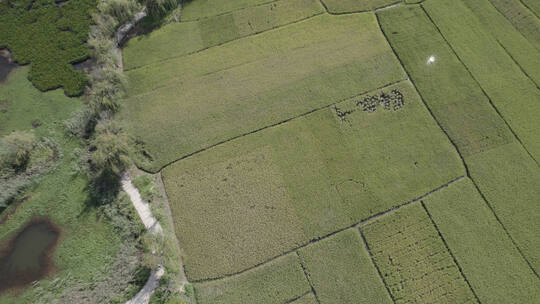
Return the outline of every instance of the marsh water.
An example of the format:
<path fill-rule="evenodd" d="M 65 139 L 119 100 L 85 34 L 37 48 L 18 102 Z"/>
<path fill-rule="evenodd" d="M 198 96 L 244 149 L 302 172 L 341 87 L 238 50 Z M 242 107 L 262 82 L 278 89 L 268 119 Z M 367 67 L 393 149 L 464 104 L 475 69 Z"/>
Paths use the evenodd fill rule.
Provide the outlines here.
<path fill-rule="evenodd" d="M 13 62 L 11 55 L 6 49 L 0 49 L 0 82 L 3 82 L 11 71 L 13 69 L 17 66 L 17 64 Z"/>
<path fill-rule="evenodd" d="M 51 223 L 47 221 L 34 221 L 25 228 L 12 240 L 0 261 L 0 291 L 14 287 L 28 284 L 45 276 L 52 268 L 52 262 L 51 258 L 53 249 L 56 244 L 60 234 L 58 229 Z"/>

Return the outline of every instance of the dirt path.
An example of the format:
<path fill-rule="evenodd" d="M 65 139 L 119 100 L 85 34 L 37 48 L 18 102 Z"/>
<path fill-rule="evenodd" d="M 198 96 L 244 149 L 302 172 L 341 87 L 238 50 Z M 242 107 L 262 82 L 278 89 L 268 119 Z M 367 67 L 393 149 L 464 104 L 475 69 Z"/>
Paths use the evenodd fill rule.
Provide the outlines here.
<path fill-rule="evenodd" d="M 162 234 L 163 230 L 160 224 L 153 215 L 147 202 L 143 200 L 137 188 L 133 184 L 128 174 L 125 172 L 122 176 L 121 181 L 122 188 L 128 195 L 147 230 L 155 234 Z M 135 297 L 125 303 L 126 304 L 148 304 L 151 297 L 155 289 L 159 286 L 159 282 L 165 271 L 161 265 L 158 265 L 157 269 L 153 269 L 145 285 L 144 286 Z"/>
<path fill-rule="evenodd" d="M 159 282 L 165 271 L 163 267 L 160 264 L 156 270 L 152 270 L 151 274 L 150 274 L 149 278 L 144 286 L 137 295 L 124 304 L 148 304 L 151 296 L 156 288 L 159 286 Z"/>
<path fill-rule="evenodd" d="M 143 200 L 138 190 L 132 183 L 130 178 L 128 174 L 124 174 L 121 180 L 122 188 L 129 196 L 143 223 L 145 225 L 146 229 L 156 234 L 162 234 L 163 230 L 160 224 L 152 214 L 148 203 Z"/>

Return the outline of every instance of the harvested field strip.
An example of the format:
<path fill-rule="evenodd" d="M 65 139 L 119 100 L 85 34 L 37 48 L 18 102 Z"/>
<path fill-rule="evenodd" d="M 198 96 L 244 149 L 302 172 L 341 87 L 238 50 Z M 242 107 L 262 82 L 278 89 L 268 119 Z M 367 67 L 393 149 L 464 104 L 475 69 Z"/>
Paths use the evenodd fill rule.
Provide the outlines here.
<path fill-rule="evenodd" d="M 201 283 L 194 284 L 197 303 L 204 304 L 255 303 L 260 304 L 289 303 L 290 300 L 296 299 L 300 296 L 305 295 L 309 292 L 310 288 L 296 254 L 289 254 L 258 268 L 234 277 L 224 279 L 211 282 Z"/>
<path fill-rule="evenodd" d="M 184 249 L 186 274 L 191 281 L 211 279 L 242 271 L 315 239 L 347 227 L 364 219 L 399 205 L 465 173 L 461 162 L 451 143 L 441 132 L 409 82 L 403 82 L 383 90 L 386 95 L 395 90 L 401 92 L 405 99 L 404 107 L 395 110 L 382 108 L 369 113 L 356 104 L 370 96 L 381 95 L 381 90 L 340 103 L 336 107 L 349 113 L 344 121 L 335 108 L 324 109 L 274 127 L 227 142 L 170 165 L 162 171 L 180 243 Z M 381 166 L 391 166 L 394 170 L 381 172 Z"/>
<path fill-rule="evenodd" d="M 334 303 L 349 304 L 393 303 L 365 248 L 361 237 L 357 229 L 348 229 L 333 236 L 312 244 L 299 250 L 298 253 L 312 283 L 321 304 L 329 304 Z"/>
<path fill-rule="evenodd" d="M 361 229 L 365 236 L 369 248 L 386 284 L 393 296 L 394 302 L 400 303 L 478 303 L 473 293 L 431 221 L 420 203 L 401 208 L 393 213 L 366 224 Z"/>
<path fill-rule="evenodd" d="M 461 2 L 430 0 L 422 5 L 444 37 L 481 87 L 489 97 L 491 101 L 525 147 L 536 160 L 540 160 L 540 142 L 538 138 L 538 131 L 540 127 L 540 121 L 536 118 L 540 117 L 540 96 L 539 91 L 535 84 L 522 72 L 520 68 L 497 42 L 487 33 L 482 30 L 482 26 L 474 16 Z"/>
<path fill-rule="evenodd" d="M 198 1 L 185 1 L 182 10 L 182 21 L 192 21 L 213 16 L 221 15 L 233 11 L 242 9 L 271 3 L 276 1 L 274 0 L 239 0 L 233 1 L 211 0 L 200 0 Z"/>
<path fill-rule="evenodd" d="M 475 187 L 471 180 L 465 179 L 423 200 L 426 207 L 448 245 L 482 303 L 536 303 L 540 296 L 540 282 L 531 270 L 491 211 Z"/>
<path fill-rule="evenodd" d="M 533 11 L 528 9 L 520 0 L 489 0 L 514 26 L 518 30 L 530 41 L 534 44 L 536 48 L 540 50 L 540 21 Z"/>
<path fill-rule="evenodd" d="M 505 17 L 487 0 L 461 0 L 475 15 L 482 24 L 484 30 L 492 34 L 494 38 L 498 41 L 523 70 L 535 83 L 537 87 L 540 85 L 540 60 L 538 60 L 540 53 L 525 37 L 521 35 Z"/>
<path fill-rule="evenodd" d="M 432 113 L 463 156 L 473 155 L 508 143 L 513 140 L 513 136 L 503 120 L 496 112 L 490 104 L 488 99 L 442 37 L 421 8 L 417 6 L 406 6 L 382 11 L 377 13 L 382 29 L 403 65 Z M 427 62 L 432 56 L 434 61 Z"/>
<path fill-rule="evenodd" d="M 123 49 L 124 69 L 129 70 L 169 59 L 187 55 L 234 40 L 256 34 L 315 16 L 325 11 L 319 0 L 281 0 L 267 4 L 243 9 L 222 15 L 208 18 L 200 21 L 172 23 L 147 35 L 134 38 L 129 41 Z"/>
<path fill-rule="evenodd" d="M 538 203 L 540 195 L 540 170 L 534 161 L 528 156 L 519 143 L 515 142 L 477 155 L 471 156 L 465 159 L 470 171 L 471 176 L 492 207 L 494 211 L 517 245 L 538 277 L 540 270 L 540 235 L 536 232 L 540 231 L 540 207 Z"/>
<path fill-rule="evenodd" d="M 148 93 L 129 98 L 121 115 L 132 133 L 145 144 L 146 153 L 153 157 L 149 162 L 139 161 L 138 165 L 149 171 L 157 171 L 166 164 L 205 148 L 230 139 L 286 120 L 375 88 L 404 79 L 405 75 L 398 62 L 378 28 L 375 18 L 371 13 L 339 16 L 321 15 L 299 23 L 235 41 L 191 55 L 126 72 L 137 94 Z M 155 90 L 162 85 L 168 86 Z"/>
<path fill-rule="evenodd" d="M 401 3 L 401 0 L 365 0 L 361 1 L 355 0 L 321 0 L 325 5 L 329 13 L 338 14 L 358 12 L 369 11 L 397 3 Z"/>

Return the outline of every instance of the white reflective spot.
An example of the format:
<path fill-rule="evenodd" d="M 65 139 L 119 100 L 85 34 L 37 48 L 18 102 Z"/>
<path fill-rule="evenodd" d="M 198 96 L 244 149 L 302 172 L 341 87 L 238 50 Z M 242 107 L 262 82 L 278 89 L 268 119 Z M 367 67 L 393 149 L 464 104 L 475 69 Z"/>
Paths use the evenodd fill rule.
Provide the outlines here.
<path fill-rule="evenodd" d="M 434 56 L 430 56 L 427 61 L 426 63 L 429 64 L 434 63 L 436 59 L 435 58 Z"/>

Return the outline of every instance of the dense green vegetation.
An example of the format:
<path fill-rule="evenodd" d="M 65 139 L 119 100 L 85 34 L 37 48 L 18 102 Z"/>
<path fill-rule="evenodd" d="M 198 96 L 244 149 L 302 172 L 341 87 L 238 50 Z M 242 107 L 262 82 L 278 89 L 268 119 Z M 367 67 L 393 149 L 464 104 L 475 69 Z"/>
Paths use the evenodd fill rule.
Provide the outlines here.
<path fill-rule="evenodd" d="M 380 278 L 363 243 L 362 239 L 357 229 L 349 229 L 329 238 L 317 242 L 298 251 L 300 257 L 321 304 L 329 304 L 334 303 L 349 304 L 393 303 Z"/>
<path fill-rule="evenodd" d="M 36 87 L 43 91 L 62 87 L 67 95 L 72 96 L 81 94 L 86 83 L 86 76 L 80 71 L 76 71 L 71 64 L 86 59 L 88 55 L 88 47 L 84 44 L 88 37 L 89 27 L 92 22 L 91 13 L 96 4 L 95 0 L 69 0 L 59 5 L 53 0 L 15 0 L 0 2 L 0 48 L 9 48 L 15 60 L 21 64 L 32 64 L 28 77 Z"/>
<path fill-rule="evenodd" d="M 170 165 L 163 170 L 163 176 L 170 202 L 177 234 L 183 249 L 186 272 L 190 280 L 206 279 L 240 271 L 306 242 L 346 227 L 370 216 L 411 200 L 464 174 L 458 155 L 432 119 L 409 82 L 403 82 L 382 91 L 387 93 L 394 89 L 401 91 L 406 101 L 405 106 L 399 110 L 366 112 L 356 105 L 364 96 L 344 101 L 336 106 L 343 110 L 356 110 L 347 116 L 345 122 L 339 118 L 335 108 L 324 109 L 275 127 L 229 142 Z M 392 170 L 380 171 L 382 166 L 391 166 Z M 368 96 L 382 93 L 377 90 Z"/>
<path fill-rule="evenodd" d="M 400 209 L 393 213 L 370 222 L 361 228 L 363 232 L 374 259 L 389 290 L 397 303 L 477 303 L 475 297 L 458 268 L 427 214 L 421 204 L 417 203 Z"/>
<path fill-rule="evenodd" d="M 137 160 L 137 164 L 146 170 L 156 171 L 166 164 L 201 149 L 257 129 L 262 128 L 367 91 L 399 80 L 405 77 L 389 47 L 380 33 L 375 18 L 369 14 L 337 16 L 321 15 L 305 21 L 208 49 L 195 54 L 173 59 L 127 72 L 131 87 L 130 98 L 125 101 L 127 107 L 120 113 L 127 126 L 127 130 L 145 144 L 144 148 L 149 158 Z"/>
<path fill-rule="evenodd" d="M 165 26 L 159 30 L 146 35 L 139 36 L 132 39 L 127 43 L 123 51 L 123 56 L 125 64 L 124 69 L 127 70 L 159 62 L 168 59 L 182 56 L 230 41 L 268 30 L 317 15 L 322 13 L 324 9 L 318 0 L 281 0 L 274 2 L 254 7 L 250 7 L 221 15 L 207 18 L 199 21 L 172 23 Z"/>
<path fill-rule="evenodd" d="M 58 153 L 53 167 L 38 178 L 31 176 L 25 191 L 15 196 L 15 201 L 1 214 L 2 224 L 0 239 L 2 243 L 14 235 L 31 219 L 39 216 L 48 218 L 62 229 L 62 238 L 54 254 L 55 276 L 42 280 L 37 284 L 17 294 L 6 293 L 0 296 L 0 303 L 52 303 L 59 297 L 67 301 L 78 299 L 76 303 L 85 303 L 84 296 L 93 295 L 94 299 L 107 301 L 119 296 L 120 301 L 130 293 L 123 294 L 128 286 L 137 291 L 140 285 L 130 283 L 129 270 L 135 271 L 140 264 L 136 258 L 126 267 L 114 266 L 127 262 L 130 257 L 135 257 L 135 249 L 134 235 L 140 233 L 140 227 L 131 205 L 121 200 L 103 210 L 95 207 L 89 192 L 87 177 L 78 173 L 78 154 L 82 147 L 81 140 L 66 135 L 62 122 L 83 106 L 79 99 L 68 98 L 59 90 L 42 93 L 26 79 L 29 67 L 20 67 L 11 73 L 6 83 L 0 84 L 0 98 L 7 101 L 0 118 L 1 128 L 0 134 L 5 136 L 13 131 L 22 132 L 30 132 L 38 141 L 46 138 L 55 142 Z M 115 277 L 114 284 L 102 282 L 109 276 L 118 270 L 126 271 L 120 276 Z M 7 183 L 0 179 L 0 187 L 4 193 Z M 39 124 L 31 123 L 38 120 Z"/>
<path fill-rule="evenodd" d="M 321 0 L 325 5 L 330 13 L 347 13 L 367 11 L 397 3 L 401 0 L 365 0 L 361 1 L 355 0 Z"/>
<path fill-rule="evenodd" d="M 425 205 L 462 269 L 464 274 L 470 281 L 472 286 L 482 303 L 535 303 L 540 297 L 540 283 L 512 243 L 510 239 L 470 180 L 466 179 L 455 184 L 425 199 Z"/>
<path fill-rule="evenodd" d="M 194 284 L 197 297 L 197 303 L 203 304 L 257 303 L 263 304 L 280 303 L 284 303 L 308 292 L 310 288 L 296 254 L 288 254 L 262 266 L 244 273 L 213 282 Z"/>

